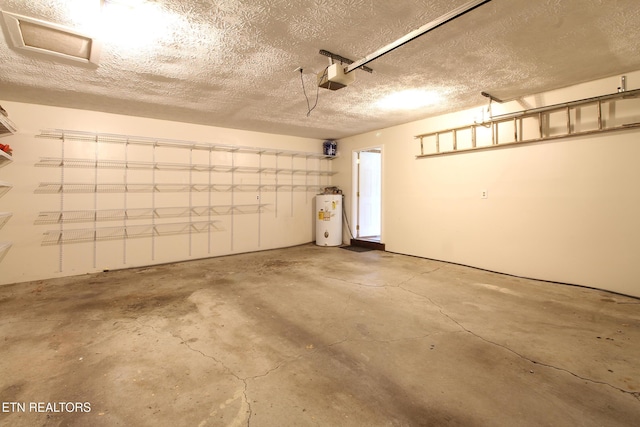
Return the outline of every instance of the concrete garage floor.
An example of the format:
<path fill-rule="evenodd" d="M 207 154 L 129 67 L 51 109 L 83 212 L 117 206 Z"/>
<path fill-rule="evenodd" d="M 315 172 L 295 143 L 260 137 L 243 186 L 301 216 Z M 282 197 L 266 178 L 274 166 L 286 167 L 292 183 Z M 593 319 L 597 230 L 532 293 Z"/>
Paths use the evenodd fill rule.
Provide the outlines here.
<path fill-rule="evenodd" d="M 362 253 L 306 245 L 280 250 L 0 287 L 0 398 L 3 403 L 0 424 L 15 426 L 155 426 L 159 425 L 198 426 L 622 426 L 638 425 L 640 418 L 640 300 L 601 291 L 516 278 L 429 260 L 376 251 Z"/>

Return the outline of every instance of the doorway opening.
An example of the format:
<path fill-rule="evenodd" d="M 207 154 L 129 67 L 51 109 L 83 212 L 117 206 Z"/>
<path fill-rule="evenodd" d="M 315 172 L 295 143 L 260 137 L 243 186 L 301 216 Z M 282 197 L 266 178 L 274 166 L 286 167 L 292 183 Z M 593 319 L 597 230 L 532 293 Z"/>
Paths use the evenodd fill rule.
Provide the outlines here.
<path fill-rule="evenodd" d="M 355 193 L 353 212 L 353 218 L 355 218 L 354 237 L 357 240 L 381 243 L 381 228 L 382 176 L 382 147 L 375 147 L 353 152 L 353 186 Z"/>

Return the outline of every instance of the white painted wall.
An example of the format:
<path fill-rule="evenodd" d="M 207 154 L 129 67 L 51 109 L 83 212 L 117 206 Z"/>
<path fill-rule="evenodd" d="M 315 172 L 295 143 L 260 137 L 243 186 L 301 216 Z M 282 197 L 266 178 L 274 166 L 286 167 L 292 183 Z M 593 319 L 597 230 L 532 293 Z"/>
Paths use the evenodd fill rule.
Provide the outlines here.
<path fill-rule="evenodd" d="M 382 239 L 389 251 L 459 263 L 520 276 L 582 285 L 640 296 L 640 262 L 640 204 L 639 131 L 631 130 L 493 150 L 415 160 L 420 148 L 413 135 L 466 124 L 482 117 L 484 106 L 339 140 L 339 157 L 331 162 L 332 169 L 340 172 L 331 180 L 323 178 L 322 184 L 338 185 L 345 191 L 347 212 L 352 202 L 352 151 L 370 147 L 383 147 L 382 220 Z M 54 181 L 60 176 L 57 169 L 34 167 L 40 157 L 60 156 L 60 142 L 33 137 L 42 129 L 59 128 L 318 152 L 322 141 L 85 111 L 0 101 L 18 127 L 19 134 L 0 140 L 14 147 L 14 162 L 0 169 L 0 181 L 9 181 L 15 186 L 0 199 L 0 211 L 14 212 L 11 219 L 0 231 L 0 241 L 12 241 L 14 245 L 0 264 L 0 284 L 4 284 L 91 272 L 295 245 L 313 240 L 313 193 L 263 194 L 262 202 L 271 205 L 258 221 L 250 215 L 235 216 L 232 237 L 228 218 L 221 218 L 224 231 L 213 235 L 211 252 L 203 235 L 192 236 L 190 256 L 188 240 L 184 235 L 158 238 L 152 259 L 149 238 L 127 240 L 126 259 L 123 263 L 123 241 L 99 241 L 94 252 L 94 242 L 63 245 L 63 270 L 59 272 L 60 246 L 43 246 L 43 232 L 58 225 L 35 225 L 39 212 L 60 209 L 59 195 L 34 193 L 40 182 Z M 496 114 L 616 92 L 619 76 L 525 98 L 520 102 L 493 106 Z M 605 110 L 605 119 L 618 123 L 640 122 L 640 106 L 633 100 L 630 107 Z M 95 154 L 93 145 L 70 144 L 64 156 L 91 157 Z M 121 206 L 121 195 L 99 195 L 99 209 Z M 84 196 L 75 196 L 67 202 L 66 209 L 94 204 Z M 77 180 L 92 181 L 95 171 L 80 169 L 69 172 Z M 640 87 L 640 72 L 626 73 L 628 89 Z M 117 156 L 117 147 L 100 146 L 100 155 Z M 149 194 L 130 198 L 130 203 L 146 204 Z M 238 195 L 238 202 L 253 200 L 255 194 Z M 167 206 L 173 203 L 170 194 L 158 195 Z M 140 149 L 137 160 L 149 160 L 146 150 Z M 486 188 L 490 198 L 482 200 L 479 193 Z M 184 205 L 184 195 L 177 195 L 176 205 Z M 164 161 L 170 161 L 174 153 L 166 151 Z"/>
<path fill-rule="evenodd" d="M 212 217 L 219 222 L 220 232 L 206 233 L 186 234 L 156 237 L 152 249 L 151 238 L 121 239 L 60 245 L 43 245 L 44 231 L 60 229 L 58 224 L 37 224 L 39 212 L 60 210 L 60 194 L 36 194 L 39 183 L 60 181 L 60 168 L 35 167 L 41 157 L 61 157 L 61 142 L 34 137 L 43 129 L 55 128 L 150 137 L 310 152 L 322 152 L 322 142 L 310 139 L 203 126 L 133 117 L 4 101 L 0 101 L 19 130 L 18 134 L 0 139 L 14 148 L 13 161 L 0 169 L 0 181 L 10 182 L 15 186 L 0 199 L 0 211 L 13 212 L 13 216 L 0 231 L 0 242 L 9 241 L 14 244 L 0 263 L 0 284 L 5 284 L 99 271 L 290 246 L 313 241 L 313 199 L 315 192 L 290 191 L 262 192 L 260 202 L 268 205 L 261 214 L 233 215 L 233 225 L 230 216 Z M 64 209 L 122 209 L 126 195 L 116 192 L 98 194 L 66 194 Z M 80 182 L 93 183 L 97 176 L 98 182 L 123 182 L 123 170 L 72 168 L 65 168 L 65 182 Z M 96 154 L 95 143 L 66 142 L 64 157 L 93 158 Z M 156 148 L 156 161 L 182 163 L 189 163 L 189 149 Z M 155 193 L 155 206 L 189 206 L 189 193 Z M 331 168 L 331 164 L 313 165 L 320 160 L 281 156 L 278 160 L 280 168 Z M 98 147 L 98 158 L 123 159 L 123 145 L 101 143 Z M 152 161 L 153 147 L 130 145 L 128 161 Z M 188 172 L 157 172 L 156 182 L 189 183 Z M 151 193 L 127 193 L 127 208 L 151 206 Z M 325 185 L 331 182 L 330 178 L 301 175 L 295 175 L 294 182 Z M 129 170 L 128 182 L 150 182 L 152 172 Z M 234 203 L 255 204 L 258 194 L 252 192 L 236 193 Z M 235 163 L 258 166 L 257 155 L 236 154 Z M 234 176 L 237 184 L 257 183 L 257 174 L 238 174 Z M 231 202 L 229 193 L 217 192 L 212 195 L 212 204 L 226 204 Z M 192 193 L 193 206 L 208 204 L 208 193 Z M 208 152 L 193 150 L 193 163 L 208 163 Z M 215 153 L 214 163 L 229 164 L 229 153 Z M 195 173 L 192 177 L 194 183 L 208 183 L 208 173 Z M 93 228 L 93 223 L 65 224 L 65 228 Z M 264 155 L 262 166 L 275 166 L 275 157 Z M 278 176 L 281 184 L 289 183 L 292 175 L 284 173 Z M 96 223 L 98 227 L 118 226 L 122 221 Z M 227 181 L 230 177 L 218 174 L 214 179 Z M 274 175 L 265 175 L 263 183 L 274 179 Z M 173 218 L 163 222 L 174 222 L 185 220 Z M 61 247 L 63 260 L 60 272 Z"/>
<path fill-rule="evenodd" d="M 332 166 L 340 172 L 333 182 L 345 190 L 347 207 L 352 204 L 351 152 L 364 147 L 383 146 L 383 176 L 382 241 L 389 251 L 458 263 L 519 276 L 580 285 L 640 296 L 640 130 L 627 130 L 593 136 L 574 137 L 548 142 L 420 159 L 414 159 L 420 150 L 415 135 L 469 124 L 482 117 L 484 106 L 339 140 L 339 157 Z M 620 77 L 606 79 L 529 97 L 520 101 L 494 106 L 494 115 L 617 92 Z M 621 124 L 640 121 L 640 101 L 632 100 L 603 112 L 607 120 Z M 627 90 L 640 87 L 640 72 L 627 73 Z M 485 188 L 490 196 L 483 200 L 480 196 Z"/>

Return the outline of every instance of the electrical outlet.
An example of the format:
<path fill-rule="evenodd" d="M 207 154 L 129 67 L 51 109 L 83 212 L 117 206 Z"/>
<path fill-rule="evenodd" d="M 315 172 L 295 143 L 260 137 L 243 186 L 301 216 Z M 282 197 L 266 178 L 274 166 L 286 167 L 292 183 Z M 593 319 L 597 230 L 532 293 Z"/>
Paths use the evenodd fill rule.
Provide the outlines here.
<path fill-rule="evenodd" d="M 488 197 L 488 190 L 484 189 L 486 190 L 481 190 L 481 198 L 483 199 L 487 199 Z"/>

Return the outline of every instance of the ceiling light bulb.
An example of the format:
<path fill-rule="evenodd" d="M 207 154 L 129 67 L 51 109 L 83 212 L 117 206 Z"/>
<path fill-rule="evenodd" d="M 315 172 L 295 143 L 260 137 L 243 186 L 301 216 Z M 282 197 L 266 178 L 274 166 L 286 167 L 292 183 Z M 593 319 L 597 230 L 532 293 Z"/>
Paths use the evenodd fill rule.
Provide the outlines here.
<path fill-rule="evenodd" d="M 93 34 L 99 24 L 102 1 L 100 0 L 68 0 L 59 7 L 65 7 L 65 16 L 69 17 L 73 23 L 73 28 Z"/>
<path fill-rule="evenodd" d="M 115 44 L 119 47 L 135 50 L 155 45 L 158 41 L 173 37 L 172 29 L 180 18 L 168 12 L 158 4 L 140 0 L 107 0 L 104 4 L 101 37 L 105 42 Z"/>

